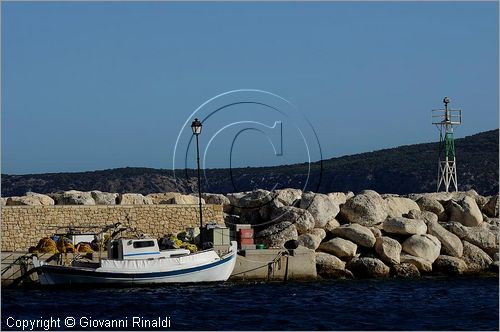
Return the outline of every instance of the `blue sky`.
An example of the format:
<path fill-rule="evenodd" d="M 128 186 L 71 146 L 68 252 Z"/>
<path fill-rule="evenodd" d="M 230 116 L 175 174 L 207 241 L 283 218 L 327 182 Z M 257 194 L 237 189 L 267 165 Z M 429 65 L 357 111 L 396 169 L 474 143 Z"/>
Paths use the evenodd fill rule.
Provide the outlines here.
<path fill-rule="evenodd" d="M 131 166 L 171 168 L 176 140 L 184 124 L 198 107 L 208 99 L 230 90 L 248 88 L 269 91 L 286 99 L 296 106 L 296 111 L 306 117 L 317 135 L 323 159 L 402 145 L 438 140 L 437 131 L 430 123 L 430 109 L 441 107 L 444 95 L 451 97 L 452 107 L 464 109 L 463 125 L 456 130 L 457 138 L 498 127 L 498 3 L 432 3 L 337 3 L 91 3 L 2 3 L 2 145 L 2 173 L 14 174 L 92 170 Z M 281 120 L 283 127 L 283 156 L 276 156 L 264 133 L 254 130 L 243 131 L 235 142 L 232 158 L 233 166 L 260 166 L 304 162 L 308 156 L 288 120 L 257 105 L 240 105 L 206 123 L 201 139 L 203 148 L 215 131 L 232 121 L 257 121 L 269 125 Z M 235 133 L 227 132 L 213 141 L 207 153 L 205 167 L 228 167 L 228 143 Z M 320 156 L 316 150 L 308 157 L 315 160 Z M 189 138 L 189 131 L 183 131 L 180 138 Z M 248 98 L 261 101 L 262 94 Z"/>

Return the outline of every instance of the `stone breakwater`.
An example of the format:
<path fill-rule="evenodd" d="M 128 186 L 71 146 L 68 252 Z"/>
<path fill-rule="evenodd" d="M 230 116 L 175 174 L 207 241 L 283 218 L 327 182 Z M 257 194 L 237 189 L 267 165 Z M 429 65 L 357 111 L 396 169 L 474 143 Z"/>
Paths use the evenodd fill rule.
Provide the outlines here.
<path fill-rule="evenodd" d="M 236 224 L 252 224 L 255 231 L 255 242 L 263 244 L 269 248 L 283 248 L 287 241 L 294 240 L 303 249 L 314 253 L 317 274 L 323 278 L 382 277 L 413 277 L 433 273 L 453 274 L 476 273 L 489 270 L 499 272 L 498 196 L 483 197 L 472 190 L 466 192 L 413 194 L 402 196 L 387 194 L 380 195 L 374 191 L 320 194 L 293 189 L 269 191 L 259 189 L 254 191 L 228 194 L 227 195 L 203 193 L 204 216 L 231 227 Z M 50 224 L 62 225 L 100 222 L 107 224 L 123 220 L 127 215 L 138 223 L 139 228 L 151 235 L 159 237 L 167 233 L 181 231 L 186 227 L 198 226 L 197 197 L 178 193 L 160 193 L 148 195 L 69 191 L 62 193 L 45 195 L 30 193 L 20 197 L 2 198 L 0 203 L 7 206 L 2 209 L 2 250 L 24 250 L 46 234 L 46 227 Z"/>
<path fill-rule="evenodd" d="M 484 197 L 473 191 L 450 193 L 411 194 L 404 197 L 390 194 L 381 195 L 371 190 L 365 190 L 356 195 L 351 192 L 320 194 L 293 189 L 284 189 L 271 192 L 263 190 L 225 195 L 203 194 L 206 202 L 223 205 L 226 224 L 248 223 L 255 226 L 255 242 L 282 249 L 287 241 L 296 240 L 297 244 L 315 252 L 317 274 L 324 278 L 385 277 L 389 276 L 412 277 L 433 273 L 453 274 L 476 273 L 489 270 L 499 272 L 498 196 Z"/>

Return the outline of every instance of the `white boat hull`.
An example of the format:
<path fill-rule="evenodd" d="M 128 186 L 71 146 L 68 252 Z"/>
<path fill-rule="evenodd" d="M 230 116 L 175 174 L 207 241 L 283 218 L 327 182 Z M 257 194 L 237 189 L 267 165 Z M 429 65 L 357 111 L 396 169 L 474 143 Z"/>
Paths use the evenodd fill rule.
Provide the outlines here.
<path fill-rule="evenodd" d="M 234 268 L 236 260 L 236 245 L 231 245 L 231 251 L 226 255 L 220 258 L 215 252 L 201 253 L 199 259 L 194 255 L 157 261 L 151 261 L 149 267 L 147 261 L 135 266 L 135 270 L 129 266 L 128 269 L 119 265 L 120 261 L 115 268 L 99 268 L 95 269 L 80 267 L 70 267 L 47 265 L 38 263 L 39 275 L 41 285 L 95 284 L 105 284 L 128 285 L 174 283 L 186 283 L 209 282 L 226 281 L 231 274 Z M 215 255 L 217 257 L 212 257 L 207 254 Z"/>

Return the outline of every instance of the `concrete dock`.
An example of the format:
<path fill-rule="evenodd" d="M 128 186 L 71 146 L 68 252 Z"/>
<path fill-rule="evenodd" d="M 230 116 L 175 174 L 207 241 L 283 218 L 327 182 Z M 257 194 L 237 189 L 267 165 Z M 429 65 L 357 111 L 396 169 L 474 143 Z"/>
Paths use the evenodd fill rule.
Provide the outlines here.
<path fill-rule="evenodd" d="M 243 250 L 237 255 L 237 259 L 234 270 L 229 280 L 234 281 L 265 281 L 288 280 L 310 280 L 316 278 L 315 256 L 313 250 L 301 249 L 290 250 L 282 249 L 257 249 L 253 250 Z M 20 285 L 23 283 L 38 283 L 38 278 L 36 273 L 32 273 L 33 265 L 31 259 L 32 254 L 25 252 L 1 252 L 1 281 L 2 287 Z M 57 257 L 52 254 L 39 254 L 38 256 L 41 260 L 54 259 Z M 71 261 L 74 256 L 69 253 L 65 258 Z M 93 255 L 95 261 L 98 261 L 98 255 Z"/>
<path fill-rule="evenodd" d="M 235 281 L 240 280 L 260 280 L 264 281 L 285 280 L 309 280 L 317 278 L 314 251 L 303 248 L 294 250 L 278 249 L 266 249 L 244 250 L 238 255 L 235 267 L 229 280 Z"/>
<path fill-rule="evenodd" d="M 6 286 L 10 286 L 21 281 L 23 276 L 27 274 L 33 267 L 31 258 L 31 254 L 24 252 L 1 252 L 1 283 L 2 287 Z M 28 282 L 37 282 L 38 280 L 36 273 L 28 277 Z M 49 255 L 42 255 L 43 259 L 47 259 Z"/>

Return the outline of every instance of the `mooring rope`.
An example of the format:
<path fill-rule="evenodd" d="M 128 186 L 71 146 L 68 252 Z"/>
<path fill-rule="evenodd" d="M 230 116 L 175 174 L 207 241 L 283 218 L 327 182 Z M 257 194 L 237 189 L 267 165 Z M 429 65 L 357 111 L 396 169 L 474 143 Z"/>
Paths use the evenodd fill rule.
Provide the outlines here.
<path fill-rule="evenodd" d="M 17 258 L 15 260 L 2 270 L 1 275 L 3 275 L 11 268 L 15 265 L 19 263 L 21 265 L 25 265 L 27 264 L 27 260 L 33 257 L 34 254 L 25 254 L 21 256 L 20 256 Z"/>
<path fill-rule="evenodd" d="M 253 271 L 266 267 L 268 267 L 268 280 L 272 272 L 274 275 L 274 268 L 272 268 L 278 261 L 281 257 L 289 255 L 288 254 L 288 252 L 284 251 L 280 251 L 274 258 L 273 260 L 266 262 L 252 260 L 245 258 L 240 258 L 247 261 L 255 263 L 262 263 L 263 265 L 244 271 L 234 274 L 231 276 L 235 276 Z"/>

